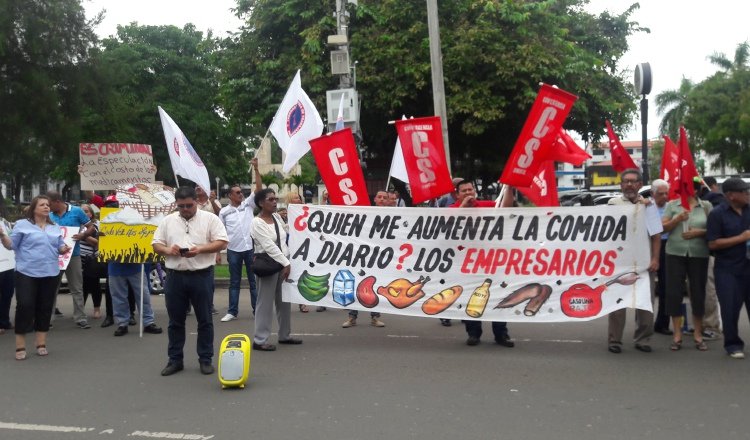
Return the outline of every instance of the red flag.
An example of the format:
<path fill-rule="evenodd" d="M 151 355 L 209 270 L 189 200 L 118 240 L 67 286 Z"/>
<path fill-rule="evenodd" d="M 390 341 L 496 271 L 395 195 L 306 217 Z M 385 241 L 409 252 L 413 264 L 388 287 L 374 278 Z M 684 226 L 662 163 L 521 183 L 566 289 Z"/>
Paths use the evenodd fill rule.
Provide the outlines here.
<path fill-rule="evenodd" d="M 592 157 L 572 139 L 565 129 L 561 128 L 558 135 L 556 142 L 553 147 L 549 151 L 548 159 L 553 161 L 570 163 L 576 166 L 580 166 L 587 160 Z"/>
<path fill-rule="evenodd" d="M 609 121 L 605 120 L 609 142 L 612 166 L 616 172 L 620 173 L 627 169 L 633 168 L 637 169 L 639 168 L 624 148 L 613 130 Z"/>
<path fill-rule="evenodd" d="M 669 200 L 672 200 L 678 197 L 679 181 L 680 172 L 679 167 L 679 152 L 677 147 L 669 137 L 665 135 L 664 138 L 664 145 L 661 165 L 660 178 L 668 182 L 669 186 Z"/>
<path fill-rule="evenodd" d="M 687 197 L 695 195 L 694 178 L 699 176 L 693 160 L 692 154 L 689 148 L 686 132 L 683 126 L 680 126 L 680 137 L 678 142 L 680 174 L 679 181 L 679 193 L 682 205 L 685 210 L 690 210 L 690 205 Z"/>
<path fill-rule="evenodd" d="M 346 205 L 371 206 L 362 170 L 359 160 L 353 136 L 350 127 L 309 141 L 318 169 L 329 193 L 331 203 L 335 205 Z"/>
<path fill-rule="evenodd" d="M 553 161 L 548 160 L 540 167 L 538 173 L 533 177 L 533 181 L 531 187 L 516 187 L 522 194 L 538 207 L 555 206 L 559 206 L 555 169 Z"/>
<path fill-rule="evenodd" d="M 553 148 L 561 127 L 577 98 L 578 97 L 558 88 L 543 84 L 531 109 L 523 128 L 499 180 L 503 183 L 517 187 L 528 187 L 532 185 L 533 178 L 545 161 L 549 159 L 549 150 Z"/>
<path fill-rule="evenodd" d="M 395 123 L 401 145 L 410 185 L 413 203 L 418 204 L 424 201 L 439 197 L 454 190 L 444 151 L 441 122 L 439 117 L 434 116 L 413 119 L 396 121 Z"/>

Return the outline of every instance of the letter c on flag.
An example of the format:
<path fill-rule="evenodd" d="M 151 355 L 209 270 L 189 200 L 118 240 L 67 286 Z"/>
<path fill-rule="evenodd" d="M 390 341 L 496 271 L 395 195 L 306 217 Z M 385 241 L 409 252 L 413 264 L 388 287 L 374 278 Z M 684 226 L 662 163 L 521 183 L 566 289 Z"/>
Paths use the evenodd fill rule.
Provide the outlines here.
<path fill-rule="evenodd" d="M 329 158 L 331 162 L 333 169 L 334 173 L 338 176 L 345 175 L 348 171 L 348 165 L 340 160 L 340 158 L 344 157 L 344 153 L 341 148 L 337 147 L 332 149 L 329 153 Z"/>

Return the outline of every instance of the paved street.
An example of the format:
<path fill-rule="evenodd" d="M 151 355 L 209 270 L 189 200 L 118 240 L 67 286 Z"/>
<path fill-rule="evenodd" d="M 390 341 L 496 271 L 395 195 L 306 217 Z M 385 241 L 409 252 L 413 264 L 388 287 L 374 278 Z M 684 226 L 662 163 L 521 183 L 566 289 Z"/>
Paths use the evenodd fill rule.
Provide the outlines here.
<path fill-rule="evenodd" d="M 360 325 L 346 330 L 340 327 L 347 314 L 339 310 L 303 314 L 293 308 L 293 332 L 305 340 L 302 346 L 280 346 L 276 353 L 253 352 L 250 383 L 245 390 L 222 390 L 216 377 L 199 374 L 193 332 L 188 338 L 184 371 L 168 378 L 158 375 L 166 362 L 166 314 L 162 297 L 153 297 L 158 323 L 165 328 L 165 334 L 138 336 L 134 326 L 126 337 L 112 337 L 113 327 L 101 329 L 97 320 L 91 330 L 76 329 L 69 317 L 73 309 L 68 295 L 60 295 L 58 303 L 67 318 L 57 321 L 48 341 L 50 356 L 42 359 L 31 352 L 25 362 L 13 360 L 13 334 L 0 335 L 0 437 L 4 439 L 117 439 L 136 438 L 237 439 L 541 439 L 748 439 L 746 424 L 750 400 L 750 361 L 730 360 L 721 349 L 721 341 L 710 342 L 710 352 L 697 352 L 686 335 L 683 351 L 669 352 L 669 337 L 656 334 L 651 355 L 635 351 L 629 344 L 619 356 L 606 351 L 606 320 L 574 324 L 511 324 L 510 331 L 517 344 L 513 349 L 493 345 L 488 323 L 480 346 L 466 347 L 463 326 L 442 327 L 437 320 L 384 315 L 385 329 L 370 327 L 367 313 L 360 313 Z M 241 318 L 228 324 L 219 322 L 227 303 L 226 289 L 219 289 L 215 302 L 221 313 L 215 320 L 215 347 L 228 332 L 253 333 L 247 291 L 242 291 Z M 747 323 L 743 317 L 742 335 L 750 338 Z M 194 316 L 189 327 L 195 332 Z"/>

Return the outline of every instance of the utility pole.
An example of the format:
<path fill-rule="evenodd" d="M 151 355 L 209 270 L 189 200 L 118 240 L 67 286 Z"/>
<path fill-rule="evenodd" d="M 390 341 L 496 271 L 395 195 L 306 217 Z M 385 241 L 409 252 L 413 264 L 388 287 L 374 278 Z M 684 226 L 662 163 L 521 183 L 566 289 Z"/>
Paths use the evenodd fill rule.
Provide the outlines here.
<path fill-rule="evenodd" d="M 426 0 L 427 6 L 428 32 L 430 48 L 431 71 L 434 108 L 435 114 L 441 118 L 442 132 L 446 159 L 449 171 L 451 170 L 451 165 L 449 144 L 447 110 L 445 96 L 442 57 L 440 39 L 437 0 Z"/>

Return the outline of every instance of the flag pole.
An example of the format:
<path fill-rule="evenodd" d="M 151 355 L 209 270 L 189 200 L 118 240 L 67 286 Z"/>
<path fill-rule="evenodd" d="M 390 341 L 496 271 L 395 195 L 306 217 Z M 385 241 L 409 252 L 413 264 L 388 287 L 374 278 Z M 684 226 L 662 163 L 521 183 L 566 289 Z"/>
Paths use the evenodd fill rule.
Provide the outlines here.
<path fill-rule="evenodd" d="M 387 193 L 389 187 L 391 176 L 390 174 L 389 174 L 386 185 L 385 189 Z"/>
<path fill-rule="evenodd" d="M 501 204 L 507 189 L 508 185 L 503 184 L 502 188 L 501 189 L 500 194 L 496 201 L 495 206 L 495 208 L 499 208 Z"/>

